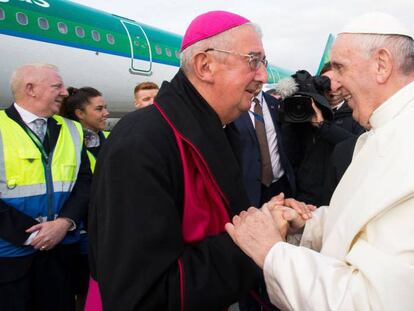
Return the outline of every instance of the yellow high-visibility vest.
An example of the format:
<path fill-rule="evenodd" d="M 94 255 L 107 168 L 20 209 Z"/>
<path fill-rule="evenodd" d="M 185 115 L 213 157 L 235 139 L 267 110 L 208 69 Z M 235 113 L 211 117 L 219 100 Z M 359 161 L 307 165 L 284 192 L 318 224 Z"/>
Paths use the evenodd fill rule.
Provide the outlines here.
<path fill-rule="evenodd" d="M 83 141 L 83 131 L 79 123 L 57 115 L 53 117 L 61 127 L 56 145 L 46 160 L 38 147 L 24 128 L 12 119 L 8 117 L 5 111 L 0 111 L 0 199 L 9 205 L 35 219 L 50 220 L 55 218 L 70 195 L 76 181 L 80 166 Z M 21 256 L 34 252 L 30 247 L 19 247 L 0 239 L 0 256 Z"/>
<path fill-rule="evenodd" d="M 92 152 L 88 151 L 87 150 L 87 154 L 89 159 L 91 171 L 93 174 L 95 169 L 96 163 L 96 159 Z M 110 132 L 108 131 L 102 131 L 103 134 L 106 139 L 109 136 Z"/>

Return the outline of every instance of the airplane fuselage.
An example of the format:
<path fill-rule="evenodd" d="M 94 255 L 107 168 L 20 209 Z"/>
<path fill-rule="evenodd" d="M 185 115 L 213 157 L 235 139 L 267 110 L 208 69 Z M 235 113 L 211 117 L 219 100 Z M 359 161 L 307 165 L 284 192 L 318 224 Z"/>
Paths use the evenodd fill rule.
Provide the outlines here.
<path fill-rule="evenodd" d="M 169 81 L 179 69 L 179 50 L 182 37 L 176 34 L 159 29 L 119 16 L 97 10 L 69 1 L 45 0 L 0 0 L 0 108 L 8 107 L 13 100 L 9 88 L 9 81 L 11 74 L 16 67 L 28 63 L 50 63 L 58 67 L 66 85 L 76 87 L 93 86 L 102 92 L 113 117 L 120 116 L 134 109 L 133 100 L 133 90 L 136 84 L 145 81 L 152 81 L 160 85 L 165 80 Z M 269 83 L 275 82 L 290 73 L 274 66 L 268 68 Z"/>

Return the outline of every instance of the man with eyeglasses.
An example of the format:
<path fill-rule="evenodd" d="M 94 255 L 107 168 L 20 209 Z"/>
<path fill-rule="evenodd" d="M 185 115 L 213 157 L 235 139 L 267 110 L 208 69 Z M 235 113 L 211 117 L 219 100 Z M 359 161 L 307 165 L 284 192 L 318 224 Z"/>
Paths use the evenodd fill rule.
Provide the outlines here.
<path fill-rule="evenodd" d="M 171 82 L 164 82 L 153 105 L 125 116 L 117 125 L 100 154 L 95 173 L 90 215 L 91 271 L 101 290 L 103 307 L 107 310 L 223 310 L 248 293 L 256 284 L 259 272 L 250 259 L 239 251 L 224 230 L 224 225 L 233 216 L 250 206 L 237 160 L 225 132 L 235 129 L 227 125 L 250 109 L 252 97 L 267 79 L 265 54 L 257 27 L 245 18 L 229 12 L 215 11 L 200 15 L 191 23 L 183 39 L 181 51 L 181 68 Z"/>
<path fill-rule="evenodd" d="M 247 54 L 239 53 L 234 51 L 230 51 L 216 48 L 209 48 L 205 50 L 205 52 L 214 51 L 219 52 L 236 55 L 243 57 L 246 57 L 249 65 L 252 70 L 258 70 L 262 63 L 267 69 L 268 63 L 268 62 L 265 56 L 261 57 L 260 53 L 255 53 L 251 52 Z"/>
<path fill-rule="evenodd" d="M 0 310 L 5 311 L 41 310 L 46 311 L 64 310 L 71 311 L 75 310 L 74 284 L 72 279 L 76 256 L 79 251 L 79 224 L 86 217 L 89 200 L 91 177 L 90 167 L 84 144 L 84 136 L 80 124 L 57 115 L 63 100 L 68 94 L 57 67 L 47 64 L 26 64 L 15 69 L 10 80 L 10 86 L 15 102 L 8 108 L 0 111 Z"/>

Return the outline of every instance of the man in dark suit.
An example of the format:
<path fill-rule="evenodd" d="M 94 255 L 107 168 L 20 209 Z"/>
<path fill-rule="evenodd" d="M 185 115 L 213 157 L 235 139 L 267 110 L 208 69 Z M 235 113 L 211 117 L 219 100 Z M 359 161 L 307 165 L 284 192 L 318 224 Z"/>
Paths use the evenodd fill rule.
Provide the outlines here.
<path fill-rule="evenodd" d="M 77 230 L 79 222 L 86 216 L 91 178 L 88 159 L 83 144 L 83 133 L 80 125 L 70 120 L 55 115 L 59 110 L 61 101 L 68 94 L 55 66 L 42 64 L 23 65 L 15 71 L 11 79 L 11 88 L 16 102 L 7 109 L 0 113 L 0 310 L 74 310 L 74 296 L 71 280 L 73 259 L 77 251 L 79 235 Z"/>
<path fill-rule="evenodd" d="M 286 198 L 293 196 L 295 191 L 295 179 L 293 170 L 285 153 L 283 142 L 283 136 L 280 127 L 278 116 L 278 100 L 260 89 L 257 93 L 252 101 L 251 108 L 248 112 L 244 112 L 239 118 L 234 121 L 232 125 L 238 131 L 232 131 L 238 133 L 231 140 L 237 140 L 235 149 L 242 169 L 243 179 L 248 196 L 251 205 L 259 207 L 264 203 L 268 201 L 274 196 L 283 192 Z M 241 311 L 249 311 L 260 310 L 264 305 L 277 311 L 277 308 L 273 307 L 268 299 L 264 282 L 250 296 L 242 298 L 239 303 Z M 269 166 L 265 164 L 270 160 Z M 262 139 L 263 132 L 265 134 Z"/>
<path fill-rule="evenodd" d="M 272 197 L 282 192 L 288 197 L 294 195 L 295 189 L 295 179 L 293 170 L 286 155 L 278 117 L 278 106 L 279 102 L 273 97 L 260 90 L 252 102 L 251 109 L 247 112 L 243 113 L 233 124 L 238 133 L 238 144 L 237 148 L 238 156 L 242 169 L 244 182 L 251 205 L 259 207 L 266 202 Z M 255 125 L 258 121 L 265 124 L 266 135 L 271 164 L 272 178 L 270 185 L 265 185 L 262 181 L 262 160 L 261 151 Z M 257 100 L 262 107 L 263 117 L 254 112 Z"/>

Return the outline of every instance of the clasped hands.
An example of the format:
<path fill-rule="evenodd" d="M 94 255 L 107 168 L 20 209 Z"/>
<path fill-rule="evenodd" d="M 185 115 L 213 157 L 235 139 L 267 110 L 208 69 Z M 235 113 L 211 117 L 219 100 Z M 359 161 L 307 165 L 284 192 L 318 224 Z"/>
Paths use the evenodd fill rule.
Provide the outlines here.
<path fill-rule="evenodd" d="M 283 193 L 273 198 L 259 209 L 251 207 L 246 211 L 242 211 L 239 215 L 233 217 L 232 222 L 225 225 L 225 229 L 236 244 L 250 257 L 254 260 L 257 265 L 263 268 L 264 261 L 267 254 L 273 246 L 275 244 L 281 241 L 285 241 L 288 233 L 292 234 L 300 232 L 303 228 L 307 220 L 312 217 L 312 213 L 316 208 L 315 206 L 306 204 L 292 199 L 285 199 Z"/>
<path fill-rule="evenodd" d="M 35 249 L 43 251 L 52 249 L 61 241 L 62 241 L 72 224 L 67 219 L 63 218 L 58 218 L 52 221 L 48 221 L 34 225 L 26 230 L 27 233 L 31 233 L 38 232 L 30 243 Z"/>

